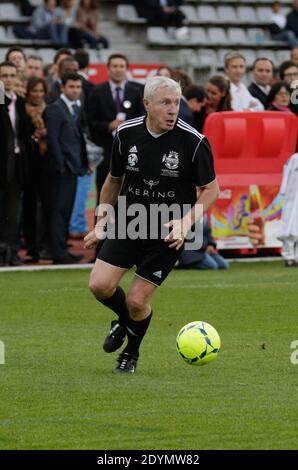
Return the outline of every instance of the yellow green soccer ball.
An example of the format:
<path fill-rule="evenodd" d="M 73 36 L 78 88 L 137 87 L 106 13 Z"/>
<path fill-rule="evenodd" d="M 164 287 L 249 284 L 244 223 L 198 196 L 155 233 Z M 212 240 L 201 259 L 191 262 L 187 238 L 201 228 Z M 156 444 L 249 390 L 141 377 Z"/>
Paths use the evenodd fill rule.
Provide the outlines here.
<path fill-rule="evenodd" d="M 176 339 L 176 345 L 179 356 L 188 364 L 198 366 L 206 364 L 217 358 L 221 345 L 221 341 L 218 333 L 212 325 L 202 321 L 195 321 L 184 326 L 179 332 Z"/>

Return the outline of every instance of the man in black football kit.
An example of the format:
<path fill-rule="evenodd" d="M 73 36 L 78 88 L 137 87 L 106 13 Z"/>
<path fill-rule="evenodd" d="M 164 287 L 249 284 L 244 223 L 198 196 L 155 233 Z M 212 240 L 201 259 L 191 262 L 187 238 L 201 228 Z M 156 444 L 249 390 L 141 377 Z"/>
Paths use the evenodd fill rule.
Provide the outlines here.
<path fill-rule="evenodd" d="M 177 261 L 183 248 L 185 237 L 197 218 L 196 204 L 202 204 L 206 212 L 216 199 L 219 191 L 214 171 L 212 153 L 207 139 L 183 121 L 178 118 L 181 90 L 178 83 L 168 78 L 159 76 L 148 79 L 144 92 L 144 104 L 148 115 L 128 121 L 119 126 L 112 150 L 111 169 L 103 186 L 100 197 L 100 208 L 104 204 L 115 205 L 121 190 L 126 199 L 127 209 L 137 202 L 150 211 L 153 204 L 176 204 L 180 207 L 188 205 L 188 211 L 178 218 L 170 220 L 166 225 L 171 232 L 166 236 L 153 239 L 112 237 L 105 240 L 91 274 L 89 286 L 96 299 L 116 313 L 120 317 L 112 322 L 110 331 L 105 340 L 103 347 L 106 352 L 113 352 L 120 348 L 127 335 L 127 344 L 118 358 L 118 364 L 113 372 L 120 373 L 134 373 L 139 355 L 139 347 L 149 325 L 152 315 L 150 300 L 155 290 L 167 276 Z M 85 237 L 85 248 L 92 248 L 103 234 L 105 217 L 100 214 L 95 229 Z M 119 283 L 125 272 L 135 265 L 137 268 L 134 279 L 126 296 Z"/>

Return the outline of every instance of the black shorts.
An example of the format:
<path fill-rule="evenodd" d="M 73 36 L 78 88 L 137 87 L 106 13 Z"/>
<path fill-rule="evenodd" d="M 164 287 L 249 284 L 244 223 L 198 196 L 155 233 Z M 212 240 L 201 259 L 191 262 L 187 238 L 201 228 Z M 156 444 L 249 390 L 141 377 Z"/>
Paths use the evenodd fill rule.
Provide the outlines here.
<path fill-rule="evenodd" d="M 103 244 L 98 254 L 97 258 L 114 266 L 126 269 L 130 269 L 135 265 L 137 269 L 135 274 L 157 286 L 161 285 L 175 265 L 180 256 L 183 246 L 178 251 L 174 248 L 169 248 L 169 244 L 161 240 L 156 240 L 106 239 Z"/>

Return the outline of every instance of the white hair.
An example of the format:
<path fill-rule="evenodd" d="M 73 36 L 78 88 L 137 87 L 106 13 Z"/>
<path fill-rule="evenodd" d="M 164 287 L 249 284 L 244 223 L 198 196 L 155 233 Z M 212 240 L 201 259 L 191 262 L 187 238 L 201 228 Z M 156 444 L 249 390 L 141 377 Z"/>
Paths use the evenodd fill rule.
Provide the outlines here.
<path fill-rule="evenodd" d="M 181 97 L 182 93 L 181 88 L 179 83 L 170 78 L 162 76 L 154 76 L 149 78 L 146 82 L 144 90 L 144 98 L 151 100 L 153 97 L 157 89 L 163 88 L 167 88 L 175 92 Z"/>

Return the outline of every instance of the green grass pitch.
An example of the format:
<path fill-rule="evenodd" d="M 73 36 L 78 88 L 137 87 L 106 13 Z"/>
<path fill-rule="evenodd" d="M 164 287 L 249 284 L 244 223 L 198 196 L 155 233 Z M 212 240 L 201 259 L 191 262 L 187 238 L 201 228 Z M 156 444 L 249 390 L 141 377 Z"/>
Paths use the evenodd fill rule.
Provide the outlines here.
<path fill-rule="evenodd" d="M 291 343 L 298 338 L 298 270 L 284 268 L 280 262 L 233 264 L 228 272 L 174 271 L 156 294 L 153 301 L 154 315 L 150 328 L 142 346 L 137 372 L 133 377 L 112 375 L 116 353 L 110 355 L 103 353 L 102 344 L 113 315 L 94 300 L 87 287 L 89 271 L 16 272 L 0 274 L 0 340 L 5 344 L 5 364 L 0 365 L 0 449 L 170 449 L 297 449 L 297 424 L 298 366 L 291 363 Z M 204 320 L 216 327 L 222 339 L 222 348 L 216 361 L 203 367 L 193 367 L 184 363 L 175 350 L 175 336 L 183 325 L 194 320 Z M 121 284 L 127 288 L 133 276 L 130 272 Z"/>

